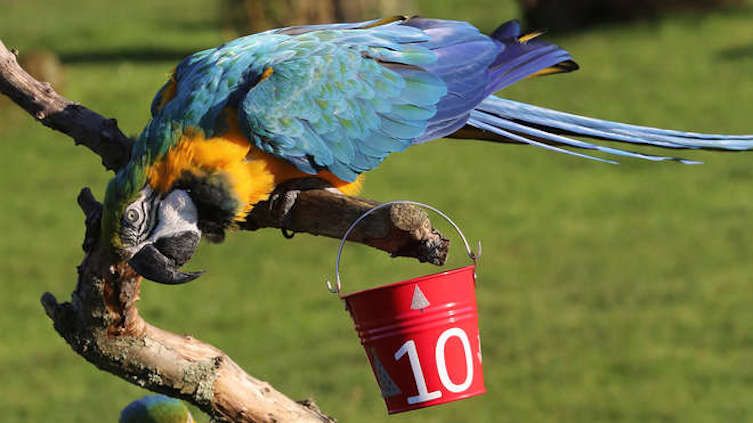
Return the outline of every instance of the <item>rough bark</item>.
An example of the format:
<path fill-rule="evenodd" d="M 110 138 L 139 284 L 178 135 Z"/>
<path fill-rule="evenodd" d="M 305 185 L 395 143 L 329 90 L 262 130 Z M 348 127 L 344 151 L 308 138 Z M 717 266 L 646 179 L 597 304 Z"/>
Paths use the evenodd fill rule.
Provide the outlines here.
<path fill-rule="evenodd" d="M 47 314 L 52 320 L 57 331 L 75 351 L 99 368 L 145 388 L 189 401 L 217 420 L 239 422 L 333 422 L 311 403 L 303 404 L 293 401 L 264 382 L 248 375 L 221 350 L 191 337 L 178 335 L 150 325 L 139 315 L 136 303 L 139 297 L 141 278 L 124 263 L 118 263 L 97 240 L 87 239 L 84 244 L 89 249 L 78 269 L 78 282 L 69 302 L 60 304 L 52 294 L 46 292 L 41 300 Z M 87 233 L 92 237 L 97 231 L 101 206 L 92 196 L 88 189 L 83 189 L 78 200 L 86 215 Z"/>
<path fill-rule="evenodd" d="M 177 335 L 151 325 L 140 316 L 137 307 L 140 291 L 141 277 L 111 253 L 99 234 L 101 206 L 86 187 L 79 196 L 79 204 L 86 216 L 85 256 L 78 268 L 78 282 L 69 302 L 59 303 L 51 293 L 44 293 L 41 301 L 56 330 L 77 353 L 99 368 L 145 388 L 189 401 L 207 413 L 216 421 L 251 422 L 332 422 L 310 401 L 293 401 L 264 382 L 249 375 L 219 349 L 188 336 Z M 0 91 L 45 125 L 68 135 L 100 156 L 106 169 L 116 170 L 127 163 L 131 142 L 118 128 L 114 119 L 108 119 L 57 94 L 50 85 L 37 81 L 21 69 L 14 55 L 0 42 Z M 253 230 L 270 227 L 340 238 L 351 221 L 378 202 L 342 196 L 323 189 L 299 190 L 313 188 L 305 182 L 281 188 L 278 194 L 287 201 L 267 202 L 256 206 L 244 229 Z M 352 239 L 399 256 L 408 256 L 436 264 L 444 263 L 449 243 L 431 224 L 424 212 L 412 206 L 397 205 L 364 219 L 363 226 L 353 233 Z"/>
<path fill-rule="evenodd" d="M 371 200 L 340 195 L 324 189 L 306 189 L 321 184 L 321 180 L 312 178 L 297 181 L 293 184 L 282 186 L 280 190 L 284 193 L 295 193 L 292 207 L 287 208 L 264 202 L 256 206 L 249 215 L 242 229 L 251 230 L 269 227 L 280 228 L 287 232 L 302 232 L 336 238 L 341 238 L 353 222 L 362 214 L 380 203 Z M 348 238 L 349 241 L 362 243 L 389 253 L 394 257 L 402 256 L 415 258 L 422 262 L 427 262 L 437 265 L 443 265 L 448 255 L 449 241 L 433 227 L 426 213 L 421 209 L 410 205 L 396 204 L 381 210 L 376 211 L 352 231 Z"/>

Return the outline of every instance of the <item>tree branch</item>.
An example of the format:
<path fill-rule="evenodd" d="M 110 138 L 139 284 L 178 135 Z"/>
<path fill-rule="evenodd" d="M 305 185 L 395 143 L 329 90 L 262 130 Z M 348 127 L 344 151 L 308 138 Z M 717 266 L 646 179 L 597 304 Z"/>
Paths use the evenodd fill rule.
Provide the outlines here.
<path fill-rule="evenodd" d="M 85 146 L 101 157 L 103 166 L 109 170 L 117 170 L 128 162 L 132 141 L 121 132 L 115 119 L 108 119 L 80 105 L 76 104 L 55 92 L 49 83 L 37 81 L 19 66 L 15 54 L 7 49 L 0 40 L 0 93 L 4 94 L 44 125 L 50 128 L 61 132 L 73 138 L 76 144 Z"/>
<path fill-rule="evenodd" d="M 139 314 L 136 304 L 140 294 L 140 276 L 116 257 L 111 256 L 100 235 L 101 206 L 87 188 L 81 191 L 78 201 L 86 216 L 85 256 L 78 268 L 78 282 L 69 302 L 59 303 L 51 293 L 45 293 L 40 300 L 56 330 L 77 353 L 99 368 L 145 388 L 191 402 L 218 421 L 249 422 L 333 422 L 310 401 L 295 402 L 262 381 L 248 375 L 221 350 L 188 336 L 180 336 L 150 325 Z M 46 126 L 66 134 L 98 155 L 107 169 L 116 170 L 128 163 L 131 141 L 118 128 L 115 120 L 106 118 L 57 94 L 49 84 L 37 81 L 19 66 L 14 55 L 0 42 L 0 91 Z M 242 229 L 253 230 L 270 227 L 337 238 L 342 237 L 349 223 L 378 202 L 343 196 L 310 184 L 312 180 L 301 180 L 290 186 L 280 187 L 274 198 L 286 198 L 284 202 L 264 202 L 256 205 Z M 408 256 L 436 264 L 444 264 L 450 242 L 433 228 L 425 212 L 413 206 L 397 205 L 374 213 L 352 235 L 350 239 L 388 252 L 394 256 Z"/>
<path fill-rule="evenodd" d="M 257 204 L 246 219 L 242 229 L 251 230 L 270 227 L 330 237 L 338 239 L 342 238 L 349 227 L 358 217 L 380 203 L 371 200 L 340 195 L 326 189 L 310 189 L 322 185 L 322 180 L 315 178 L 299 179 L 282 185 L 273 196 L 285 197 L 286 194 L 295 193 L 293 203 L 286 207 L 268 201 Z M 402 256 L 415 258 L 422 262 L 427 262 L 437 265 L 444 264 L 448 255 L 449 241 L 433 227 L 426 213 L 421 209 L 412 205 L 396 204 L 381 210 L 377 210 L 352 231 L 348 238 L 349 241 L 362 243 L 389 253 L 394 257 Z"/>
<path fill-rule="evenodd" d="M 311 404 L 304 405 L 291 400 L 266 383 L 248 375 L 221 350 L 188 336 L 182 336 L 165 331 L 149 324 L 139 315 L 136 303 L 139 297 L 141 278 L 124 263 L 119 263 L 107 254 L 108 249 L 99 241 L 92 243 L 88 240 L 83 244 L 91 246 L 78 270 L 78 283 L 69 302 L 59 304 L 53 294 L 45 293 L 41 301 L 56 330 L 76 352 L 99 368 L 145 388 L 191 402 L 217 420 L 236 422 L 333 422 Z M 88 233 L 97 232 L 101 206 L 85 188 L 79 196 L 79 202 L 86 215 Z"/>

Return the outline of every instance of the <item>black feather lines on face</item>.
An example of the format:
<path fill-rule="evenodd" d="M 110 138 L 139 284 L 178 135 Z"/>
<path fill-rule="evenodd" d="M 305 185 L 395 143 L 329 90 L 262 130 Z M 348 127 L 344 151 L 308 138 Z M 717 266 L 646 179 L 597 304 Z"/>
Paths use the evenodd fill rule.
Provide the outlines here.
<path fill-rule="evenodd" d="M 232 196 L 232 189 L 226 177 L 220 174 L 200 175 L 185 171 L 174 185 L 174 189 L 183 189 L 187 191 L 196 206 L 198 213 L 198 226 L 208 241 L 218 243 L 224 240 L 226 230 L 234 224 L 233 220 L 239 205 L 237 200 Z"/>
<path fill-rule="evenodd" d="M 146 239 L 149 233 L 156 223 L 156 207 L 154 207 L 154 201 L 157 196 L 157 192 L 151 192 L 147 197 L 131 204 L 127 206 L 121 218 L 121 238 L 125 245 L 134 246 Z"/>

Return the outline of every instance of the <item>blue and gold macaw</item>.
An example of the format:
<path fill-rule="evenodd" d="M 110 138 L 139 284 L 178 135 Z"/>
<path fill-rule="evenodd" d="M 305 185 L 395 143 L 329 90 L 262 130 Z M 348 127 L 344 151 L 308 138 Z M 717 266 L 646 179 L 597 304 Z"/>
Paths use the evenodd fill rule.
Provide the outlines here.
<path fill-rule="evenodd" d="M 622 150 L 570 138 L 576 136 L 669 148 L 742 150 L 753 149 L 753 136 L 731 136 L 690 133 L 635 126 L 576 116 L 497 97 L 492 94 L 524 78 L 572 71 L 578 68 L 568 52 L 539 38 L 540 33 L 522 33 L 516 21 L 506 22 L 488 37 L 466 22 L 419 18 L 398 17 L 358 23 L 288 27 L 243 37 L 184 58 L 152 102 L 152 118 L 133 147 L 131 160 L 107 186 L 102 230 L 107 242 L 145 278 L 170 285 L 192 280 L 199 275 L 178 270 L 193 255 L 202 234 L 211 240 L 222 239 L 226 230 L 242 222 L 255 204 L 268 198 L 279 184 L 298 178 L 316 176 L 344 194 L 356 194 L 361 187 L 361 174 L 378 166 L 390 154 L 437 138 L 450 137 L 521 143 L 606 162 L 612 161 L 565 149 L 572 147 L 639 159 L 691 161 Z"/>
<path fill-rule="evenodd" d="M 163 395 L 156 394 L 143 397 L 131 403 L 122 410 L 118 423 L 196 423 L 187 407 L 179 400 Z"/>

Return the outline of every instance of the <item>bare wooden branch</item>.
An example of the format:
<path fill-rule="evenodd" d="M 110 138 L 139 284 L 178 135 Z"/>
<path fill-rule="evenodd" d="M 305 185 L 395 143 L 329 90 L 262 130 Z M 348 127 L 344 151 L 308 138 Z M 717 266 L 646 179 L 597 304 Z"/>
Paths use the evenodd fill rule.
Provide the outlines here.
<path fill-rule="evenodd" d="M 76 144 L 85 146 L 101 157 L 103 165 L 110 170 L 117 170 L 128 162 L 132 141 L 121 132 L 115 119 L 108 119 L 80 105 L 76 104 L 55 92 L 49 83 L 37 81 L 19 66 L 14 54 L 0 41 L 0 92 L 8 97 L 47 127 L 61 132 L 73 138 Z"/>
<path fill-rule="evenodd" d="M 51 293 L 45 293 L 41 299 L 42 305 L 59 333 L 77 353 L 99 368 L 145 388 L 191 402 L 218 421 L 248 422 L 333 422 L 310 401 L 294 402 L 268 384 L 247 374 L 221 350 L 188 336 L 177 335 L 150 325 L 139 314 L 136 304 L 139 297 L 141 277 L 117 257 L 112 256 L 100 237 L 101 206 L 87 188 L 79 196 L 78 201 L 86 216 L 85 257 L 78 267 L 78 282 L 69 302 L 59 303 Z M 50 85 L 36 80 L 20 68 L 14 55 L 0 42 L 0 91 L 45 125 L 68 135 L 100 156 L 106 169 L 117 170 L 128 162 L 131 142 L 118 128 L 114 119 L 108 119 L 57 94 Z M 343 196 L 310 184 L 312 180 L 301 180 L 290 186 L 280 187 L 274 198 L 285 200 L 265 202 L 256 206 L 243 228 L 249 230 L 271 227 L 337 238 L 341 238 L 351 222 L 378 202 Z M 413 206 L 397 205 L 368 217 L 349 239 L 389 252 L 394 256 L 410 256 L 429 263 L 444 264 L 450 243 L 432 226 L 425 212 Z"/>
<path fill-rule="evenodd" d="M 263 202 L 254 207 L 242 229 L 251 230 L 268 227 L 280 228 L 295 232 L 301 232 L 341 239 L 351 224 L 361 215 L 380 203 L 370 200 L 340 195 L 325 189 L 310 189 L 321 184 L 321 180 L 313 178 L 294 181 L 280 187 L 275 195 L 283 197 L 288 193 L 295 192 L 294 200 L 286 215 L 282 215 L 281 207 L 277 207 L 269 202 Z M 434 229 L 426 213 L 421 209 L 412 205 L 398 204 L 375 212 L 364 220 L 349 236 L 349 241 L 362 243 L 390 253 L 394 257 L 400 256 L 416 258 L 420 261 L 440 265 L 444 264 L 448 255 L 449 241 L 438 231 Z"/>
<path fill-rule="evenodd" d="M 135 303 L 139 297 L 141 278 L 127 265 L 108 255 L 108 249 L 97 240 L 78 268 L 78 283 L 70 301 L 60 304 L 51 293 L 45 293 L 41 300 L 47 314 L 52 320 L 57 331 L 75 351 L 99 368 L 145 388 L 188 401 L 196 405 L 216 420 L 234 422 L 333 422 L 310 403 L 304 405 L 288 398 L 266 383 L 248 375 L 221 350 L 188 336 L 182 336 L 165 331 L 149 324 L 139 314 Z M 99 226 L 100 206 L 93 198 L 87 188 L 79 195 L 79 202 L 86 215 L 89 234 Z"/>

